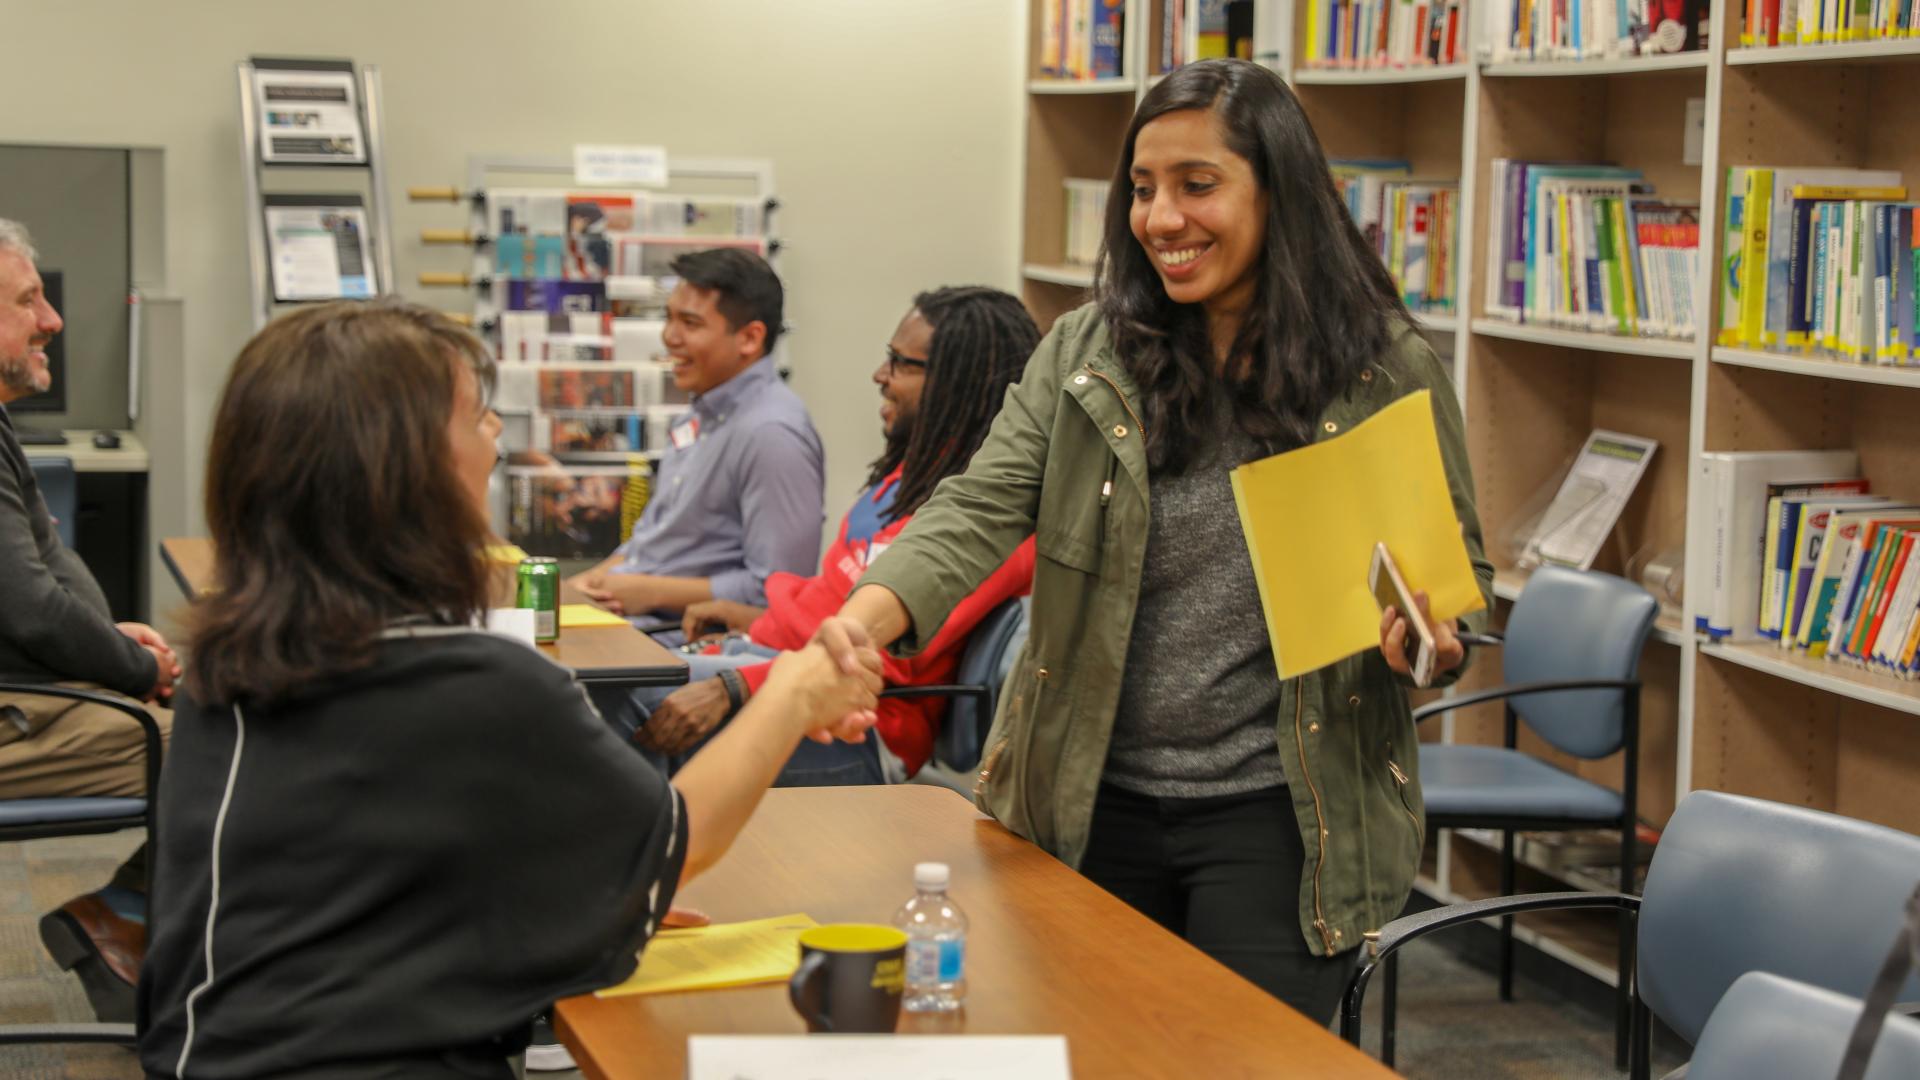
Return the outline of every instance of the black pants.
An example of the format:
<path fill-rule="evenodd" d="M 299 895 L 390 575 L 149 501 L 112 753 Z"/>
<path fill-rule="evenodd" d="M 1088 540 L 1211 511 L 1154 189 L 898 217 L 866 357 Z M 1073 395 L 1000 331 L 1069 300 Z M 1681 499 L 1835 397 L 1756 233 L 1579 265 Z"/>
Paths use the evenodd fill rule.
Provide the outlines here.
<path fill-rule="evenodd" d="M 1082 873 L 1137 910 L 1318 1023 L 1331 1023 L 1355 962 L 1353 949 L 1331 959 L 1310 951 L 1299 925 L 1299 892 L 1304 853 L 1290 797 L 1285 787 L 1214 798 L 1151 797 L 1103 785 L 1098 794 Z"/>

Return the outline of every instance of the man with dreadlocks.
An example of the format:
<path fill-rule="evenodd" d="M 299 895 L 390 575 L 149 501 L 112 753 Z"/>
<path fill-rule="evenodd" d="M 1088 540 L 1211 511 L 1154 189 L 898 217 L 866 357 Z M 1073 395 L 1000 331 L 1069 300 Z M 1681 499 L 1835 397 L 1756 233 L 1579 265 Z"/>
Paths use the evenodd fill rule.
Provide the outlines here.
<path fill-rule="evenodd" d="M 688 639 L 722 625 L 729 633 L 690 660 L 690 684 L 672 691 L 639 690 L 601 710 L 642 745 L 675 765 L 722 726 L 761 686 L 777 653 L 805 645 L 822 619 L 835 613 L 868 565 L 903 528 L 941 480 L 964 469 L 997 415 L 1008 386 L 1017 380 L 1040 337 L 1036 325 L 1016 297 L 985 287 L 950 287 L 920 294 L 896 329 L 873 379 L 879 388 L 886 449 L 871 467 L 868 485 L 857 495 L 815 577 L 776 573 L 766 581 L 767 608 L 720 599 L 693 604 L 684 613 Z M 877 739 L 858 744 L 801 742 L 778 783 L 789 786 L 899 782 L 916 773 L 929 758 L 945 701 L 927 698 L 880 700 Z M 1030 589 L 1034 556 L 1030 540 L 954 610 L 924 651 L 911 660 L 885 659 L 888 686 L 932 685 L 950 681 L 967 637 L 984 614 Z"/>

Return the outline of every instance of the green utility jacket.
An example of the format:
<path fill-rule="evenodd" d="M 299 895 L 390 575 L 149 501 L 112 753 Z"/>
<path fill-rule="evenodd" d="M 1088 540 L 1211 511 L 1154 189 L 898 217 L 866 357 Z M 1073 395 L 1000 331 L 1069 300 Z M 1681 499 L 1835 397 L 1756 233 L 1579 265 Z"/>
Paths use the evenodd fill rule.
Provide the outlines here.
<path fill-rule="evenodd" d="M 894 648 L 908 656 L 933 637 L 951 611 L 1029 535 L 1037 536 L 1030 634 L 1003 690 L 975 789 L 977 803 L 1009 828 L 1076 867 L 1083 857 L 1115 719 L 1149 531 L 1149 480 L 1136 387 L 1117 358 L 1098 312 L 1089 306 L 1062 317 L 1039 346 L 965 474 L 948 478 L 861 580 L 895 592 L 912 617 L 913 628 Z M 1299 902 L 1299 923 L 1310 948 L 1327 956 L 1343 951 L 1399 913 L 1418 870 L 1424 827 L 1416 738 L 1405 689 L 1376 648 L 1287 683 L 1274 729 L 1306 851 Z M 1317 438 L 1335 437 L 1406 393 L 1430 389 L 1450 492 L 1483 595 L 1491 595 L 1492 567 L 1484 555 L 1456 393 L 1429 345 L 1412 327 L 1401 327 L 1394 342 L 1321 416 Z"/>

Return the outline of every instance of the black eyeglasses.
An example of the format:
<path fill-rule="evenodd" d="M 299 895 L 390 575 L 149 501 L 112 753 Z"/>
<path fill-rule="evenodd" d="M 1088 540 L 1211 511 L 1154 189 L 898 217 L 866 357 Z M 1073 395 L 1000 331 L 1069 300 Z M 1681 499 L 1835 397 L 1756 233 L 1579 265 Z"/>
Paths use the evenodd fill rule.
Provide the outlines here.
<path fill-rule="evenodd" d="M 928 359 L 907 357 L 900 354 L 889 345 L 886 351 L 889 367 L 889 377 L 898 377 L 902 368 L 924 371 L 928 365 Z"/>

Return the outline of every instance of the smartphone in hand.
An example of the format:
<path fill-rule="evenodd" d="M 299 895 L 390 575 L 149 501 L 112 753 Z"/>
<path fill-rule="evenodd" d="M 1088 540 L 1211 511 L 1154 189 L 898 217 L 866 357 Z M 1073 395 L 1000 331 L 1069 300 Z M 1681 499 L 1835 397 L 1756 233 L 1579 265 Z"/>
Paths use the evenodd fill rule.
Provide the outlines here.
<path fill-rule="evenodd" d="M 1414 602 L 1412 593 L 1384 543 L 1376 543 L 1369 571 L 1369 587 L 1383 612 L 1389 607 L 1396 608 L 1410 628 L 1404 644 L 1408 653 L 1415 686 L 1424 688 L 1431 684 L 1435 663 L 1436 643 L 1429 627 Z"/>

